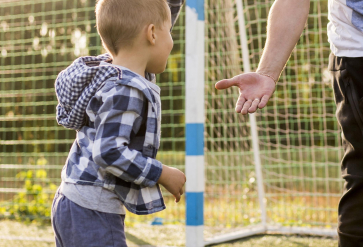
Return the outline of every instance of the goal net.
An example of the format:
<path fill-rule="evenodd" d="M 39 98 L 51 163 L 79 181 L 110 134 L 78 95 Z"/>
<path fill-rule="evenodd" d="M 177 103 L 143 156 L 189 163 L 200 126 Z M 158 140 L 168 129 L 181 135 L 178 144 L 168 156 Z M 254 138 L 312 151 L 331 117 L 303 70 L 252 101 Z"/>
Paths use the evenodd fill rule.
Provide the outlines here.
<path fill-rule="evenodd" d="M 236 0 L 209 0 L 205 2 L 206 24 L 206 100 L 205 104 L 206 114 L 206 179 L 205 214 L 206 238 L 212 238 L 211 243 L 261 232 L 307 233 L 312 234 L 334 236 L 337 222 L 337 207 L 342 188 L 342 180 L 340 176 L 340 160 L 343 154 L 339 129 L 335 117 L 335 107 L 329 72 L 327 67 L 330 50 L 326 30 L 328 1 L 320 0 L 311 1 L 310 12 L 306 27 L 283 72 L 273 96 L 267 106 L 255 113 L 264 193 L 262 212 L 259 202 L 258 187 L 252 143 L 251 128 L 248 116 L 240 116 L 234 112 L 235 102 L 238 96 L 238 89 L 234 88 L 218 92 L 213 87 L 216 81 L 233 76 L 245 71 L 246 65 L 242 60 L 243 42 L 247 42 L 249 63 L 252 71 L 256 70 L 266 39 L 267 16 L 273 1 L 251 1 L 243 0 L 245 27 L 241 28 L 238 19 L 238 8 Z M 241 30 L 245 30 L 248 39 L 241 40 Z M 265 216 L 266 224 L 261 221 Z"/>
<path fill-rule="evenodd" d="M 238 96 L 238 89 L 234 88 L 218 92 L 213 86 L 219 79 L 230 78 L 247 70 L 242 58 L 247 56 L 252 72 L 256 69 L 265 43 L 267 18 L 273 0 L 242 0 L 244 25 L 242 29 L 237 0 L 204 0 L 205 24 L 205 148 L 204 238 L 211 243 L 267 231 L 334 235 L 337 219 L 337 208 L 343 182 L 340 176 L 340 160 L 343 154 L 339 129 L 335 117 L 335 106 L 327 68 L 329 49 L 326 32 L 328 0 L 311 0 L 310 13 L 306 27 L 277 85 L 276 91 L 267 106 L 255 114 L 258 139 L 259 157 L 261 162 L 262 182 L 257 176 L 249 116 L 241 116 L 234 112 L 235 101 Z M 76 133 L 56 125 L 55 118 L 56 97 L 54 93 L 54 81 L 58 73 L 72 62 L 78 56 L 99 54 L 103 52 L 95 27 L 94 0 L 4 0 L 0 7 L 0 204 L 0 218 L 27 222 L 49 220 L 50 207 L 55 190 L 60 183 L 60 173 Z M 173 31 L 174 48 L 169 59 L 166 71 L 157 77 L 161 92 L 163 110 L 162 125 L 162 141 L 158 158 L 165 164 L 184 170 L 185 154 L 185 7 Z M 167 210 L 157 214 L 145 217 L 128 214 L 125 224 L 131 227 L 135 224 L 152 222 L 157 217 L 162 218 L 163 224 L 185 225 L 185 199 L 177 205 L 168 193 L 164 193 Z M 263 186 L 262 206 L 258 185 L 260 181 Z M 247 38 L 243 41 L 240 29 L 245 31 Z M 247 45 L 247 52 L 242 52 L 243 45 Z M 7 239 L 16 239 L 9 235 Z"/>

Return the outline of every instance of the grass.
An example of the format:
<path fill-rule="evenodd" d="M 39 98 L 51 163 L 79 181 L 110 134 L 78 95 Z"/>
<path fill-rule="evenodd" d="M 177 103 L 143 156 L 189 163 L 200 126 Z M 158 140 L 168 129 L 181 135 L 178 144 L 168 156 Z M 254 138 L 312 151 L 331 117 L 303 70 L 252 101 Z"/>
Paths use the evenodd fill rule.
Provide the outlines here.
<path fill-rule="evenodd" d="M 335 227 L 337 220 L 337 208 L 343 181 L 340 177 L 340 169 L 339 162 L 341 154 L 337 148 L 324 149 L 307 147 L 302 149 L 294 149 L 262 151 L 262 158 L 270 157 L 264 161 L 264 179 L 267 216 L 273 222 L 288 226 L 304 226 Z M 206 157 L 206 181 L 204 211 L 205 224 L 209 226 L 231 228 L 258 223 L 260 216 L 257 193 L 257 185 L 253 163 L 244 164 L 245 157 L 253 154 L 241 153 L 228 156 L 223 152 L 219 153 L 209 153 Z M 138 216 L 130 214 L 126 220 L 129 225 L 150 221 L 155 217 L 160 217 L 166 220 L 168 224 L 183 224 L 185 219 L 185 209 L 184 198 L 179 204 L 175 204 L 172 197 L 164 190 L 163 192 L 167 206 L 167 210 L 150 216 Z M 165 164 L 172 165 L 182 169 L 184 168 L 185 157 L 183 152 L 160 152 L 157 157 Z"/>
<path fill-rule="evenodd" d="M 285 226 L 297 226 L 331 228 L 335 228 L 337 220 L 337 207 L 340 194 L 339 190 L 342 180 L 337 178 L 337 166 L 325 164 L 323 158 L 316 158 L 325 155 L 319 150 L 313 155 L 304 154 L 305 162 L 278 163 L 286 157 L 276 157 L 266 164 L 265 175 L 267 220 Z M 207 238 L 220 234 L 232 231 L 239 227 L 255 224 L 259 222 L 260 215 L 254 171 L 254 167 L 240 165 L 231 160 L 226 161 L 216 156 L 215 165 L 206 170 L 206 189 L 204 206 L 205 234 Z M 126 232 L 129 246 L 184 246 L 185 202 L 185 197 L 176 205 L 173 199 L 164 189 L 164 194 L 167 210 L 148 216 L 139 216 L 129 213 L 126 218 Z M 6 237 L 33 237 L 52 239 L 53 233 L 51 227 L 4 220 L 0 222 L 0 247 L 27 246 L 54 246 L 54 243 L 13 240 L 5 240 Z M 336 246 L 336 240 L 306 237 L 273 235 L 258 236 L 243 240 L 218 246 L 238 247 L 255 246 Z M 184 154 L 176 152 L 160 153 L 159 159 L 164 163 L 183 169 L 184 165 Z M 164 219 L 165 226 L 152 226 L 148 224 L 156 216 Z M 0 209 L 3 203 L 10 203 L 12 198 L 7 199 L 1 198 Z M 311 167 L 312 156 L 321 163 L 314 163 L 317 167 Z M 329 152 L 330 162 L 337 159 L 332 152 Z M 329 172 L 329 176 L 324 177 L 325 172 Z M 9 188 L 8 182 L 4 187 Z M 15 172 L 9 175 L 14 176 Z M 319 178 L 324 178 L 321 182 Z"/>
<path fill-rule="evenodd" d="M 339 197 L 313 196 L 308 196 L 280 195 L 266 200 L 267 217 L 269 221 L 285 226 L 313 227 L 332 228 L 336 227 L 337 217 L 337 209 Z M 204 215 L 205 225 L 217 231 L 224 229 L 231 229 L 255 224 L 259 223 L 260 217 L 260 213 L 258 199 L 256 193 L 243 198 L 242 192 L 232 196 L 211 195 L 205 198 L 204 205 Z M 167 209 L 155 214 L 144 216 L 139 216 L 129 213 L 126 218 L 126 224 L 133 227 L 135 225 L 152 221 L 156 217 L 163 218 L 165 224 L 185 224 L 185 197 L 177 205 L 169 195 L 165 198 Z"/>
<path fill-rule="evenodd" d="M 237 241 L 222 244 L 218 245 L 215 245 L 215 247 L 278 247 L 314 247 L 318 246 L 329 247 L 337 246 L 337 240 L 329 238 L 320 238 L 305 236 L 296 236 L 274 235 L 259 235 L 261 236 L 256 236 Z"/>
<path fill-rule="evenodd" d="M 300 196 L 282 194 L 278 196 L 266 198 L 267 218 L 269 222 L 273 222 L 285 226 L 336 228 L 337 214 L 338 197 L 314 196 Z M 204 215 L 205 225 L 210 227 L 210 232 L 217 235 L 221 230 L 228 231 L 240 227 L 252 225 L 259 223 L 261 217 L 256 192 L 252 192 L 246 193 L 234 191 L 235 195 L 227 194 L 222 191 L 215 191 L 215 195 L 211 192 L 205 199 L 204 204 Z M 173 198 L 164 192 L 167 209 L 155 214 L 139 216 L 128 212 L 125 224 L 130 227 L 136 227 L 137 225 L 150 223 L 156 217 L 162 218 L 164 223 L 168 225 L 185 225 L 185 196 L 177 205 Z M 31 221 L 31 217 L 22 215 L 18 212 L 20 217 L 14 217 L 19 221 Z M 40 221 L 35 214 L 35 221 Z M 14 219 L 9 216 L 6 219 Z"/>
<path fill-rule="evenodd" d="M 129 247 L 150 246 L 162 247 L 163 246 L 171 246 L 180 247 L 185 245 L 185 229 L 183 225 L 174 225 L 152 226 L 149 224 L 136 224 L 132 227 L 126 226 L 126 236 Z M 8 237 L 16 238 L 17 237 L 40 238 L 52 240 L 53 238 L 53 232 L 51 226 L 42 226 L 35 224 L 27 224 L 6 220 L 0 221 L 0 230 L 1 234 L 0 239 L 0 247 L 7 247 L 21 246 L 28 247 L 47 247 L 54 246 L 54 243 L 50 242 L 16 240 L 8 240 L 3 238 Z M 328 238 L 319 238 L 304 236 L 264 235 L 260 235 L 232 242 L 216 245 L 213 246 L 218 247 L 266 247 L 270 246 L 287 247 L 300 247 L 321 246 L 328 247 L 337 245 L 336 240 Z M 206 228 L 206 232 L 208 232 L 209 228 Z"/>

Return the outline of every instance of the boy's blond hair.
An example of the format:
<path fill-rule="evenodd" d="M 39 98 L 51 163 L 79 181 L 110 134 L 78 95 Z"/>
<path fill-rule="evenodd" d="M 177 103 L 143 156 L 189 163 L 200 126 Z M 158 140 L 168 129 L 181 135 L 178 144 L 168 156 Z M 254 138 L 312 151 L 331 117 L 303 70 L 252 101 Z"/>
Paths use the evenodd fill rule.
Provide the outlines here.
<path fill-rule="evenodd" d="M 104 48 L 112 55 L 117 55 L 121 47 L 127 47 L 131 46 L 134 39 L 146 25 L 153 24 L 157 27 L 161 27 L 168 19 L 168 10 L 166 0 L 98 0 L 96 7 L 96 20 L 97 30 L 102 40 Z"/>

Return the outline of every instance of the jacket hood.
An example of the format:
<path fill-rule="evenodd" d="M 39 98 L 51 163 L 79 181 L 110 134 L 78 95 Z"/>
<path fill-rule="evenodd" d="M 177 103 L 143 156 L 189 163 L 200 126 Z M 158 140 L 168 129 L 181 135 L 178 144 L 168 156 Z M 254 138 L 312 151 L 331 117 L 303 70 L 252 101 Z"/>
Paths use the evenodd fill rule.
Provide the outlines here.
<path fill-rule="evenodd" d="M 95 57 L 91 56 L 81 57 L 77 59 L 68 67 L 59 74 L 55 82 L 55 89 L 58 101 L 58 104 L 56 110 L 56 117 L 58 124 L 70 129 L 78 130 L 85 124 L 86 116 L 86 108 L 90 100 L 95 94 L 99 88 L 103 85 L 105 81 L 113 77 L 117 80 L 121 78 L 122 74 L 122 70 L 116 67 L 110 66 L 99 66 L 101 61 L 108 62 L 112 61 L 111 57 L 107 54 L 106 54 Z"/>
<path fill-rule="evenodd" d="M 128 70 L 123 70 L 116 66 L 108 65 L 100 65 L 101 61 L 109 63 L 113 61 L 109 54 L 104 54 L 99 56 L 91 56 L 81 57 L 77 59 L 68 67 L 59 74 L 55 82 L 55 89 L 58 101 L 58 104 L 56 108 L 56 117 L 58 124 L 70 129 L 79 130 L 85 125 L 86 119 L 86 109 L 88 104 L 91 99 L 107 80 L 111 79 L 120 84 L 137 88 L 138 89 L 143 92 L 146 97 L 150 102 L 155 103 L 155 100 L 151 91 L 144 80 L 155 81 L 155 75 L 150 73 L 145 73 L 146 79 Z"/>

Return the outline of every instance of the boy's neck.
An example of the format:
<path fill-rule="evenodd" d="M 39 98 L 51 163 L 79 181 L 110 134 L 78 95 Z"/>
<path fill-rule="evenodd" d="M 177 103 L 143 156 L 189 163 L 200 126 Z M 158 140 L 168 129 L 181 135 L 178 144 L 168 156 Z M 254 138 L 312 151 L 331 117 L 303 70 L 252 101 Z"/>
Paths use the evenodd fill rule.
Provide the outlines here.
<path fill-rule="evenodd" d="M 113 60 L 112 64 L 122 66 L 144 77 L 145 77 L 145 73 L 147 62 L 147 58 L 145 52 L 141 49 L 137 49 L 131 48 L 129 49 L 125 49 L 119 50 L 118 54 L 115 56 L 113 56 Z"/>

